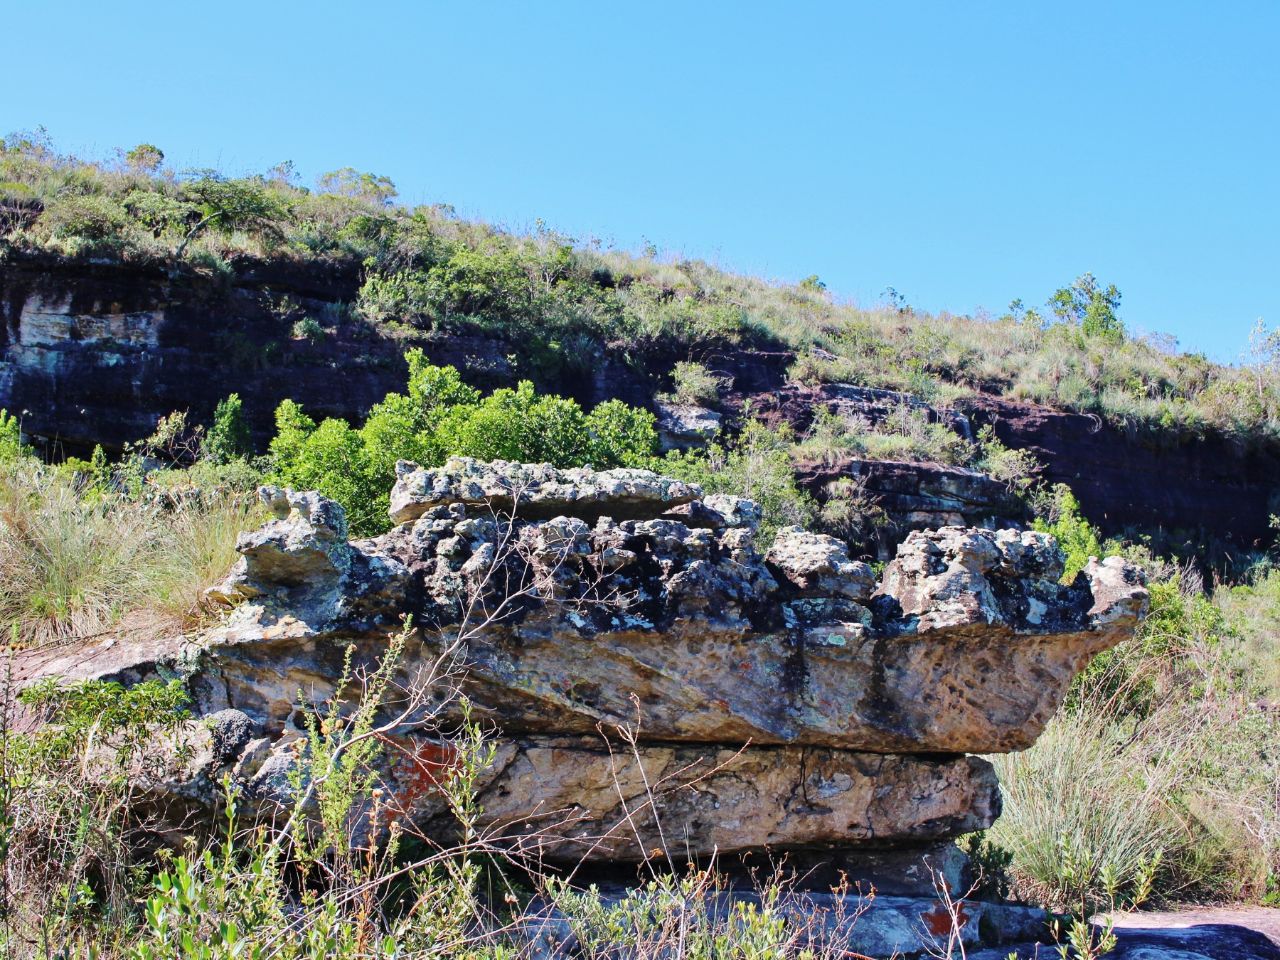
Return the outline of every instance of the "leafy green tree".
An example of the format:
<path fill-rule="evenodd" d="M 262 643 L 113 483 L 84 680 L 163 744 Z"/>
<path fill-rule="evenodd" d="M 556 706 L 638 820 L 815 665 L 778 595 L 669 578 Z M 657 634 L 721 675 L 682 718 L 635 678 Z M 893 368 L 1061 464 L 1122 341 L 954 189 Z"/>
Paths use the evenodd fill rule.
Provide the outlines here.
<path fill-rule="evenodd" d="M 134 147 L 125 154 L 125 160 L 132 169 L 145 173 L 154 173 L 162 164 L 165 156 L 162 150 L 153 144 L 143 143 Z"/>
<path fill-rule="evenodd" d="M 175 259 L 181 259 L 189 243 L 202 231 L 214 226 L 226 232 L 241 230 L 261 234 L 278 234 L 278 224 L 287 214 L 285 206 L 265 188 L 264 182 L 259 178 L 227 179 L 213 171 L 204 171 L 201 175 L 183 186 L 183 198 L 194 205 L 201 218 L 190 228 L 175 252 Z"/>
<path fill-rule="evenodd" d="M 432 366 L 419 349 L 408 352 L 409 378 L 405 394 L 391 394 L 371 409 L 364 424 L 357 429 L 341 420 L 328 419 L 317 425 L 296 403 L 287 400 L 276 410 L 276 434 L 271 444 L 274 480 L 301 489 L 317 489 L 346 507 L 352 531 L 363 536 L 387 529 L 389 493 L 395 478 L 395 462 L 401 458 L 432 466 L 453 455 L 527 462 L 548 462 L 563 467 L 587 465 L 603 468 L 647 463 L 657 445 L 653 415 L 617 401 L 605 402 L 586 414 L 574 400 L 537 393 L 529 381 L 484 396 L 463 382 L 456 368 Z"/>
<path fill-rule="evenodd" d="M 358 171 L 351 167 L 345 167 L 338 170 L 326 173 L 319 177 L 317 183 L 320 192 L 335 194 L 359 200 L 380 206 L 389 206 L 398 194 L 396 187 L 389 177 Z"/>
<path fill-rule="evenodd" d="M 244 417 L 242 401 L 237 392 L 233 393 L 217 404 L 212 424 L 205 438 L 204 451 L 207 458 L 215 463 L 222 464 L 247 457 L 252 451 L 250 433 Z"/>
<path fill-rule="evenodd" d="M 1049 300 L 1048 305 L 1056 317 L 1063 322 L 1079 326 L 1086 335 L 1114 342 L 1123 341 L 1126 329 L 1116 313 L 1121 299 L 1121 293 L 1113 283 L 1103 289 L 1091 273 L 1085 273 L 1070 286 L 1058 289 Z"/>

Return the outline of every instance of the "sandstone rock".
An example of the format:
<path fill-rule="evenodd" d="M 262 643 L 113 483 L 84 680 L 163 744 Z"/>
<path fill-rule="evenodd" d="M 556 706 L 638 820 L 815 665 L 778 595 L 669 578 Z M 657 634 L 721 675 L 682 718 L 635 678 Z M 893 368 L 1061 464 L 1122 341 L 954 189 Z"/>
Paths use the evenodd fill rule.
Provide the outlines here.
<path fill-rule="evenodd" d="M 401 464 L 392 510 L 405 521 L 378 539 L 347 542 L 340 508 L 316 494 L 262 493 L 278 518 L 240 539 L 241 558 L 219 593 L 237 604 L 226 623 L 194 638 L 186 648 L 129 644 L 109 652 L 120 679 L 183 675 L 212 740 L 203 768 L 168 788 L 184 804 L 217 802 L 216 777 L 229 770 L 263 811 L 292 802 L 302 706 L 330 700 L 347 663 L 357 674 L 374 668 L 407 615 L 415 625 L 398 665 L 399 687 L 438 677 L 420 709 L 447 725 L 457 719 L 455 694 L 465 692 L 478 719 L 495 731 L 497 753 L 477 784 L 486 827 L 521 834 L 533 823 L 543 859 L 613 863 L 646 858 L 655 844 L 698 856 L 735 851 L 918 848 L 989 824 L 998 811 L 998 792 L 989 765 L 962 754 L 1020 749 L 1032 743 L 1089 657 L 1129 635 L 1144 612 L 1147 594 L 1136 569 L 1116 557 L 1092 564 L 1070 587 L 1056 583 L 1062 561 L 1055 544 L 1043 534 L 951 528 L 908 536 L 880 583 L 834 539 L 786 528 L 763 557 L 754 542 L 759 511 L 734 497 L 699 500 L 697 488 L 647 472 L 571 470 L 455 459 L 435 470 Z M 452 818 L 438 787 L 455 758 L 414 723 L 385 731 L 381 776 L 405 823 L 445 836 Z M 62 666 L 110 678 L 105 652 Z M 685 506 L 690 524 L 670 516 Z"/>
<path fill-rule="evenodd" d="M 879 846 L 935 840 L 988 827 L 1000 813 L 999 789 L 991 764 L 976 757 L 921 758 L 790 747 L 739 749 L 709 745 L 642 744 L 633 751 L 616 739 L 612 749 L 598 737 L 523 737 L 502 740 L 493 763 L 481 774 L 476 798 L 483 810 L 481 825 L 492 839 L 519 838 L 522 853 L 544 861 L 574 863 L 584 859 L 620 862 L 670 857 L 677 862 L 764 848 L 783 851 L 814 845 Z M 394 738 L 385 756 L 382 781 L 388 793 L 381 817 L 410 823 L 437 840 L 450 836 L 453 816 L 437 784 L 457 756 L 449 743 L 406 735 Z M 298 759 L 290 741 L 284 738 L 255 772 L 246 795 L 249 801 L 292 803 L 289 772 Z"/>
<path fill-rule="evenodd" d="M 796 526 L 787 526 L 779 530 L 775 540 L 765 557 L 767 563 L 781 572 L 782 576 L 806 596 L 829 597 L 837 596 L 859 601 L 868 601 L 876 587 L 875 577 L 869 565 L 849 558 L 846 545 L 832 536 L 807 532 Z"/>
<path fill-rule="evenodd" d="M 514 513 L 524 519 L 547 518 L 560 514 L 591 518 L 607 515 L 617 519 L 639 516 L 655 516 L 660 510 L 697 499 L 702 492 L 695 486 L 645 470 L 622 468 L 597 472 L 589 469 L 558 469 L 548 464 L 514 464 L 496 460 L 491 464 L 464 457 L 451 457 L 442 468 L 422 468 L 404 461 L 397 464 L 397 481 L 391 495 L 390 516 L 398 523 L 414 520 L 433 507 L 457 503 L 487 512 Z"/>
<path fill-rule="evenodd" d="M 657 428 L 662 451 L 704 446 L 718 434 L 723 417 L 719 413 L 695 404 L 667 403 L 658 401 L 655 405 L 658 413 Z"/>

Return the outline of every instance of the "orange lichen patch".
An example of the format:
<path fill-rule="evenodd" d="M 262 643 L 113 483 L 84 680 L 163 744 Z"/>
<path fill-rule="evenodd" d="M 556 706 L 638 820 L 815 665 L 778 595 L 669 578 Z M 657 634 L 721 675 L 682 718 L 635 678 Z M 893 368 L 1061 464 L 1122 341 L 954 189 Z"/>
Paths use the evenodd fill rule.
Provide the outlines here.
<path fill-rule="evenodd" d="M 952 916 L 944 904 L 939 903 L 932 909 L 921 914 L 920 918 L 925 928 L 931 936 L 940 937 L 950 934 L 952 927 Z M 959 928 L 965 927 L 970 920 L 964 900 L 956 900 L 955 905 L 955 920 Z"/>
<path fill-rule="evenodd" d="M 389 735 L 379 737 L 387 748 L 393 797 L 392 812 L 404 817 L 422 799 L 439 793 L 441 783 L 460 763 L 457 749 L 448 744 L 414 737 Z"/>

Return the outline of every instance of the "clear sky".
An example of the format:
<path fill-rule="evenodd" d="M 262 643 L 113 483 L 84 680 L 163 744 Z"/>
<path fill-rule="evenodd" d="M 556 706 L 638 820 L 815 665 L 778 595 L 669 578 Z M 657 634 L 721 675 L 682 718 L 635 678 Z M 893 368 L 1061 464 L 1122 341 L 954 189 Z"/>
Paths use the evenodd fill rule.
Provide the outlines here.
<path fill-rule="evenodd" d="M 448 202 L 464 214 L 519 228 L 541 219 L 566 233 L 634 248 L 649 240 L 661 249 L 780 279 L 819 275 L 837 296 L 871 304 L 890 285 L 925 310 L 1002 310 L 1014 296 L 1034 305 L 1085 270 L 1121 287 L 1122 316 L 1133 329 L 1165 331 L 1221 360 L 1236 360 L 1257 317 L 1280 324 L 1280 2 L 874 2 L 379 2 L 341 3 L 0 0 L 2 131 L 46 125 L 61 150 L 100 156 L 144 140 L 159 144 L 175 167 L 214 166 L 239 174 L 291 159 L 306 179 L 345 164 L 391 176 L 407 202 Z"/>

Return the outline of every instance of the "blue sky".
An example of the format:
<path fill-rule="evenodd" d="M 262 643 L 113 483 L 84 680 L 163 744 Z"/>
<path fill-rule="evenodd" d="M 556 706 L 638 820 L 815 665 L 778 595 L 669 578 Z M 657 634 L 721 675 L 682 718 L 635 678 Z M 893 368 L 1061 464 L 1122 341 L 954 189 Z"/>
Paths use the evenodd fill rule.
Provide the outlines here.
<path fill-rule="evenodd" d="M 1134 329 L 1165 331 L 1221 360 L 1236 360 L 1257 317 L 1280 323 L 1280 2 L 866 3 L 470 3 L 90 2 L 0 0 L 6 82 L 0 86 L 0 126 L 5 131 L 45 124 L 60 149 L 97 156 L 142 141 L 156 142 L 174 164 L 253 172 L 290 158 L 306 179 L 345 164 L 391 176 L 407 202 L 449 202 L 462 213 L 519 228 L 541 218 L 569 235 L 705 258 L 724 266 L 792 281 L 816 272 L 838 296 L 870 304 L 890 285 L 925 310 L 1001 310 L 1014 296 L 1035 304 L 1085 270 L 1122 288 L 1124 320 Z"/>

